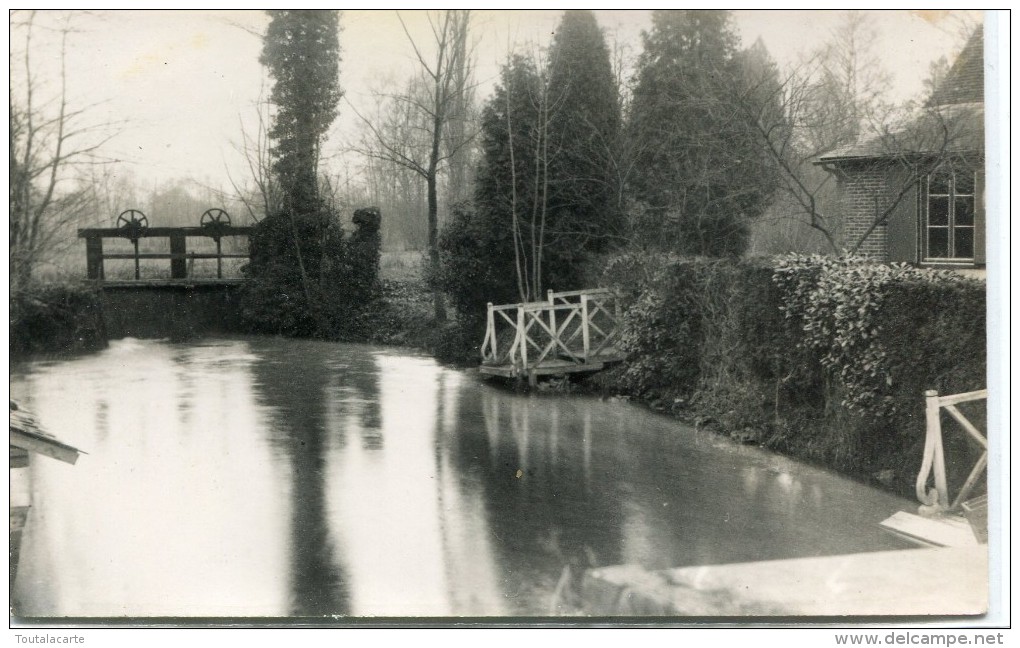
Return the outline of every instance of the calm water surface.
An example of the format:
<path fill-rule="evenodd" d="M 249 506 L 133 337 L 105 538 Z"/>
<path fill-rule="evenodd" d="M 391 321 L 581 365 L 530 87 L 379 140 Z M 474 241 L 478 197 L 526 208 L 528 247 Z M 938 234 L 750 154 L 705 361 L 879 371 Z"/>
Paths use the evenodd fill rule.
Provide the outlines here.
<path fill-rule="evenodd" d="M 29 362 L 12 367 L 12 397 L 23 402 L 50 432 L 87 452 L 74 467 L 41 457 L 32 460 L 32 501 L 12 603 L 18 616 L 416 616 L 548 614 L 552 591 L 567 564 L 577 568 L 629 563 L 655 568 L 869 551 L 903 546 L 879 530 L 878 521 L 910 504 L 821 470 L 703 433 L 633 405 L 583 397 L 518 394 L 486 384 L 472 372 L 443 368 L 428 358 L 386 348 L 248 337 L 177 344 L 164 341 L 119 340 L 101 353 L 66 360 Z"/>

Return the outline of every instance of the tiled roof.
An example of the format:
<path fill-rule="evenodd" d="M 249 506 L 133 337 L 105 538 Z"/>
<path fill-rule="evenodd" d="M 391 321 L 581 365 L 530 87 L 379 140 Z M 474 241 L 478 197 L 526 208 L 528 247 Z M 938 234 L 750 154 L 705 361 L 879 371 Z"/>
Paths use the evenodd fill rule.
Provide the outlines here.
<path fill-rule="evenodd" d="M 819 163 L 882 158 L 939 152 L 970 152 L 984 150 L 984 65 L 983 28 L 978 27 L 928 102 L 922 114 L 903 128 L 838 149 L 819 157 Z"/>
<path fill-rule="evenodd" d="M 984 56 L 983 27 L 978 27 L 971 37 L 942 82 L 933 94 L 929 103 L 933 105 L 948 105 L 966 103 L 983 102 L 984 94 Z"/>
<path fill-rule="evenodd" d="M 831 152 L 820 157 L 820 163 L 857 159 L 869 159 L 889 157 L 904 157 L 929 153 L 961 153 L 984 150 L 984 103 L 970 103 L 930 107 L 919 117 L 905 127 Z"/>

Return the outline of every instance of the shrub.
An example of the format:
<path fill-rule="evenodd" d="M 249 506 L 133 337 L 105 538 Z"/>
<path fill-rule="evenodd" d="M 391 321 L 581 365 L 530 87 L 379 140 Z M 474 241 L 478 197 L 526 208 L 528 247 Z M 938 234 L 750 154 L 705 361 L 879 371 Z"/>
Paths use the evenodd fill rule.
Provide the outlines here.
<path fill-rule="evenodd" d="M 241 293 L 241 315 L 251 331 L 286 335 L 326 337 L 331 339 L 354 337 L 364 334 L 366 309 L 379 296 L 380 214 L 376 207 L 355 211 L 356 232 L 346 242 L 337 214 L 323 206 L 318 211 L 304 214 L 277 213 L 257 224 L 250 240 L 251 260 L 244 270 L 246 280 Z"/>
<path fill-rule="evenodd" d="M 646 275 L 638 295 L 625 310 L 620 345 L 628 360 L 619 376 L 621 387 L 630 394 L 674 401 L 689 395 L 696 386 L 699 375 L 699 364 L 702 339 L 702 320 L 698 306 L 699 264 L 673 260 Z M 637 266 L 631 259 L 631 272 L 637 271 Z"/>
<path fill-rule="evenodd" d="M 441 232 L 439 241 L 440 265 L 438 276 L 427 276 L 430 287 L 438 287 L 450 296 L 451 302 L 462 318 L 472 322 L 484 322 L 487 303 L 510 303 L 519 301 L 513 264 L 512 245 L 507 228 L 498 226 L 493 215 L 471 209 L 467 203 L 454 206 L 450 222 Z"/>
<path fill-rule="evenodd" d="M 88 351 L 104 348 L 107 342 L 100 295 L 97 291 L 74 285 L 53 284 L 49 285 L 34 285 L 11 294 L 9 303 L 10 309 L 10 350 L 12 355 L 46 352 L 53 353 Z"/>

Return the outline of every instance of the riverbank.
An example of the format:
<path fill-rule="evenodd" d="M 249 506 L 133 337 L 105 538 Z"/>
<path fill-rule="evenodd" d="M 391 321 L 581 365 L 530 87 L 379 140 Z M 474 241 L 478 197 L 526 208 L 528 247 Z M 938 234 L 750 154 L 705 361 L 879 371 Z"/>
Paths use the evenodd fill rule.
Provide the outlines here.
<path fill-rule="evenodd" d="M 104 348 L 107 344 L 107 334 L 98 290 L 79 284 L 71 283 L 36 284 L 27 289 L 12 292 L 9 299 L 9 350 L 13 358 L 42 353 L 58 354 L 87 352 Z"/>

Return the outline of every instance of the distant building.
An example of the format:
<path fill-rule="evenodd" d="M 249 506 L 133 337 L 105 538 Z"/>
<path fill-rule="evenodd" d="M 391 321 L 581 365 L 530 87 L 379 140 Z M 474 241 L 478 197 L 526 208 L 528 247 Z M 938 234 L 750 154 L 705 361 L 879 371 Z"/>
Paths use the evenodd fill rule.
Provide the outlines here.
<path fill-rule="evenodd" d="M 854 243 L 867 235 L 858 251 L 875 260 L 915 263 L 921 265 L 979 268 L 985 265 L 985 208 L 984 83 L 983 28 L 978 28 L 929 100 L 922 115 L 904 127 L 824 155 L 817 163 L 836 175 L 843 197 L 843 241 Z"/>

